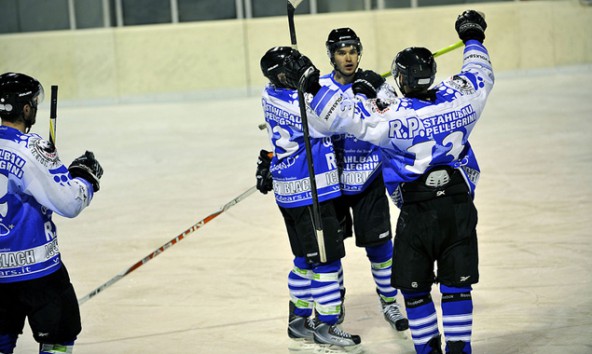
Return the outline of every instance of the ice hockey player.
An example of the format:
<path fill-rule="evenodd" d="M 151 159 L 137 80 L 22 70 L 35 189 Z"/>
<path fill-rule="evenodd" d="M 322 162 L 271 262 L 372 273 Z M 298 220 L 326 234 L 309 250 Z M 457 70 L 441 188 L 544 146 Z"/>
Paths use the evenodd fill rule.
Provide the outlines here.
<path fill-rule="evenodd" d="M 339 169 L 342 195 L 335 203 L 339 215 L 346 218 L 346 237 L 354 235 L 356 246 L 363 247 L 370 262 L 370 267 L 385 320 L 397 331 L 408 330 L 408 322 L 402 313 L 396 298 L 398 291 L 390 285 L 393 248 L 389 204 L 382 175 L 382 165 L 379 148 L 372 144 L 358 139 L 349 133 L 332 136 Z M 358 68 L 363 52 L 363 46 L 359 37 L 351 28 L 336 28 L 329 33 L 326 43 L 327 54 L 334 69 L 330 74 L 321 76 L 319 82 L 321 86 L 326 86 L 332 90 L 338 90 L 353 98 L 352 83 L 356 80 L 367 80 L 369 74 Z M 395 97 L 394 89 L 378 75 L 378 83 L 383 82 L 377 90 L 366 90 L 365 94 L 390 100 Z M 345 298 L 345 287 L 342 285 L 342 297 Z"/>
<path fill-rule="evenodd" d="M 337 324 L 342 304 L 338 278 L 342 258 L 345 254 L 343 243 L 343 227 L 337 217 L 333 201 L 341 195 L 334 151 L 330 138 L 315 138 L 315 133 L 312 129 L 310 141 L 313 158 L 324 240 L 317 240 L 312 214 L 312 201 L 304 138 L 297 91 L 286 87 L 283 62 L 297 60 L 301 55 L 290 47 L 274 47 L 267 51 L 260 62 L 262 73 L 269 81 L 262 93 L 262 104 L 273 153 L 273 158 L 268 151 L 262 150 L 257 168 L 258 188 L 263 194 L 273 189 L 277 204 L 284 219 L 293 255 L 293 267 L 288 276 L 288 287 L 290 292 L 288 335 L 294 339 L 303 339 L 325 345 L 333 345 L 341 347 L 358 345 L 361 337 L 344 332 Z M 326 257 L 320 257 L 323 251 Z"/>
<path fill-rule="evenodd" d="M 479 169 L 468 139 L 483 111 L 494 82 L 494 76 L 487 49 L 483 44 L 487 25 L 483 16 L 473 9 L 459 14 L 454 27 L 465 46 L 462 70 L 430 89 L 436 74 L 436 62 L 428 49 L 412 47 L 398 53 L 393 63 L 392 72 L 397 85 L 405 97 L 386 102 L 379 99 L 368 99 L 363 95 L 357 95 L 353 101 L 338 91 L 318 85 L 317 70 L 306 57 L 285 63 L 285 71 L 289 87 L 297 87 L 310 94 L 306 99 L 315 114 L 309 116 L 309 124 L 324 134 L 348 133 L 381 147 L 384 179 L 388 191 L 400 209 L 394 244 L 393 269 L 391 285 L 400 289 L 404 297 L 412 337 L 417 353 L 442 353 L 441 340 L 435 307 L 430 294 L 433 284 L 438 282 L 442 298 L 442 319 L 446 353 L 471 353 L 472 320 L 473 316 L 472 285 L 478 282 L 477 212 L 472 199 L 479 174 Z M 434 262 L 438 264 L 434 274 Z M 352 90 L 357 93 L 355 83 Z"/>
<path fill-rule="evenodd" d="M 38 106 L 44 98 L 43 86 L 35 79 L 22 73 L 5 73 L 0 76 L 0 115 L 2 122 L 0 129 L 0 353 L 12 353 L 27 318 L 35 340 L 39 343 L 39 354 L 71 353 L 76 339 L 81 330 L 81 322 L 77 298 L 59 250 L 56 229 L 52 216 L 54 212 L 64 217 L 73 218 L 89 205 L 95 192 L 99 191 L 99 181 L 103 173 L 102 167 L 89 151 L 72 162 L 68 168 L 60 161 L 55 145 L 28 131 L 35 123 Z"/>

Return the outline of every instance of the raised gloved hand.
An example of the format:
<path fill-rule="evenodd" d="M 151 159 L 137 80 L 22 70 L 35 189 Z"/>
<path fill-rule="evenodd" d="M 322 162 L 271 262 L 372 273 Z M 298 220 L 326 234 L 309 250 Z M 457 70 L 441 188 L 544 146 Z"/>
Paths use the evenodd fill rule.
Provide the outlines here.
<path fill-rule="evenodd" d="M 262 194 L 266 194 L 273 189 L 273 182 L 270 170 L 271 157 L 273 156 L 272 153 L 265 150 L 261 150 L 258 158 L 256 174 L 256 187 Z"/>
<path fill-rule="evenodd" d="M 485 39 L 485 35 L 484 33 L 487 27 L 487 24 L 482 13 L 478 12 L 474 10 L 467 10 L 459 15 L 455 23 L 455 28 L 461 40 L 466 43 L 467 40 L 475 39 L 482 43 Z"/>
<path fill-rule="evenodd" d="M 86 151 L 85 154 L 77 158 L 72 162 L 68 168 L 70 173 L 73 178 L 79 177 L 84 179 L 92 184 L 94 192 L 99 191 L 100 187 L 100 179 L 103 174 L 103 169 L 100 164 L 96 159 L 93 153 L 89 151 Z"/>
<path fill-rule="evenodd" d="M 290 88 L 300 90 L 314 95 L 320 90 L 319 79 L 320 72 L 313 64 L 308 57 L 304 56 L 297 52 L 296 52 L 284 62 L 286 77 L 286 83 Z"/>
<path fill-rule="evenodd" d="M 352 89 L 355 94 L 359 93 L 363 94 L 368 98 L 377 98 L 377 92 L 382 85 L 384 84 L 385 80 L 381 75 L 373 71 L 369 70 L 358 70 L 354 77 L 354 81 L 352 85 Z"/>

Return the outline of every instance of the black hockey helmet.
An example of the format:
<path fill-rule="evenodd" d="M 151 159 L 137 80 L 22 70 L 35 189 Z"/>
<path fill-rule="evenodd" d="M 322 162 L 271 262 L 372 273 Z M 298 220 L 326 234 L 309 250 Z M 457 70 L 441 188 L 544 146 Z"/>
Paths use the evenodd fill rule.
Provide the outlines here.
<path fill-rule="evenodd" d="M 327 54 L 333 64 L 333 57 L 336 50 L 343 47 L 350 46 L 355 46 L 358 52 L 358 56 L 362 56 L 363 47 L 359 37 L 356 34 L 351 28 L 338 28 L 332 30 L 329 34 L 326 44 Z"/>
<path fill-rule="evenodd" d="M 38 104 L 42 102 L 44 98 L 44 89 L 39 81 L 25 74 L 8 72 L 0 75 L 0 117 L 5 120 L 14 121 L 19 118 L 25 105 L 28 104 L 33 108 L 37 108 Z M 29 128 L 35 121 L 31 122 L 25 122 Z"/>
<path fill-rule="evenodd" d="M 286 88 L 286 84 L 281 82 L 277 75 L 284 73 L 286 69 L 284 65 L 286 61 L 289 57 L 299 57 L 300 53 L 291 47 L 285 46 L 278 46 L 270 49 L 264 54 L 260 61 L 260 66 L 263 74 L 275 87 Z"/>
<path fill-rule="evenodd" d="M 432 54 L 428 49 L 421 47 L 409 47 L 398 53 L 393 61 L 391 68 L 393 77 L 398 87 L 404 95 L 418 93 L 426 92 L 433 83 L 436 75 L 437 67 L 435 60 Z"/>

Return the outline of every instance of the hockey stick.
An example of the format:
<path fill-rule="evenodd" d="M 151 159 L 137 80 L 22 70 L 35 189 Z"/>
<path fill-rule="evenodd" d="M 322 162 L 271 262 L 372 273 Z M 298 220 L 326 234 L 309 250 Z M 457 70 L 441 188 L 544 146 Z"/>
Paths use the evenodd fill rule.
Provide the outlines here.
<path fill-rule="evenodd" d="M 325 263 L 327 261 L 322 223 L 320 212 L 316 179 L 316 175 L 314 169 L 308 124 L 305 99 L 302 90 L 298 89 L 298 93 L 299 105 L 302 123 L 302 127 L 309 175 L 310 186 L 312 201 L 312 213 L 313 225 L 315 230 L 316 238 L 319 249 L 319 255 L 321 263 Z M 303 1 L 301 0 L 287 0 L 287 9 L 289 28 L 292 48 L 297 50 L 297 43 L 294 19 L 295 8 Z"/>
<path fill-rule="evenodd" d="M 77 301 L 80 305 L 87 301 L 135 270 L 177 243 L 193 232 L 197 230 L 222 213 L 246 198 L 256 190 L 256 186 L 253 186 L 223 206 L 217 211 L 211 214 L 190 227 L 177 236 L 154 251 L 125 270 L 121 272 Z"/>
<path fill-rule="evenodd" d="M 442 55 L 461 47 L 465 44 L 463 42 L 462 40 L 443 48 L 437 51 L 432 53 L 433 57 L 435 58 Z M 384 78 L 388 77 L 393 73 L 389 71 L 390 72 L 383 73 L 381 76 Z"/>
<path fill-rule="evenodd" d="M 294 21 L 295 10 L 303 0 L 288 0 L 287 5 L 287 9 L 289 28 L 291 43 L 292 48 L 297 50 L 297 42 Z M 259 130 L 265 130 L 266 126 L 265 122 L 258 125 Z"/>
<path fill-rule="evenodd" d="M 49 129 L 49 138 L 51 143 L 55 146 L 56 142 L 56 134 L 57 112 L 57 105 L 58 85 L 52 85 L 51 88 L 50 114 Z"/>
<path fill-rule="evenodd" d="M 303 0 L 288 0 L 287 3 L 287 8 L 289 28 L 290 36 L 292 47 L 292 48 L 297 50 L 297 43 L 295 27 L 294 20 L 295 10 L 302 1 Z"/>

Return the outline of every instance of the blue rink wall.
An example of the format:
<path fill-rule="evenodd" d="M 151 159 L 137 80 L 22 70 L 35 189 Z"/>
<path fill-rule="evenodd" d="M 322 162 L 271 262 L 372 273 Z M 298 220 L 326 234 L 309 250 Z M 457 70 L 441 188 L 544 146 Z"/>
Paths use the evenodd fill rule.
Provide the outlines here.
<path fill-rule="evenodd" d="M 0 35 L 0 72 L 14 71 L 27 73 L 37 78 L 46 86 L 56 84 L 60 86 L 60 99 L 68 101 L 91 101 L 112 103 L 145 100 L 164 101 L 173 98 L 218 97 L 258 94 L 265 81 L 259 70 L 259 59 L 266 50 L 273 46 L 290 44 L 287 18 L 282 16 L 265 18 L 84 30 L 41 32 Z M 329 30 L 339 27 L 352 27 L 362 39 L 364 50 L 361 67 L 383 73 L 389 71 L 392 59 L 399 50 L 411 46 L 424 46 L 434 51 L 459 41 L 453 26 L 456 16 L 465 9 L 474 8 L 485 13 L 488 24 L 486 43 L 497 71 L 533 69 L 592 63 L 592 6 L 585 6 L 575 0 L 558 1 L 531 1 L 477 4 L 295 16 L 299 49 L 313 60 L 323 73 L 331 70 L 324 45 Z M 459 68 L 460 58 L 459 50 L 438 57 L 439 74 L 455 73 Z"/>

